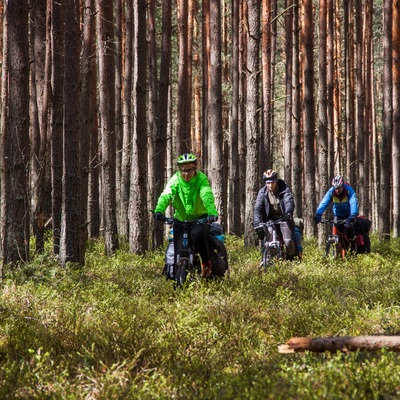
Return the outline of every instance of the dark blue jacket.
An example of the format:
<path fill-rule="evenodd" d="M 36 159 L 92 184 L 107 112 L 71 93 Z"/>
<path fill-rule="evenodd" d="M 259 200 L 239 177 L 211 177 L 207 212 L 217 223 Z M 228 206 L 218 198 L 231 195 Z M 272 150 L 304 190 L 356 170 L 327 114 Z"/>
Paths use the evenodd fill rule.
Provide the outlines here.
<path fill-rule="evenodd" d="M 266 185 L 259 190 L 256 200 L 254 208 L 254 214 L 253 219 L 254 227 L 257 227 L 261 222 L 265 222 L 269 220 L 269 211 L 270 205 L 268 199 L 268 190 Z M 293 215 L 295 207 L 294 199 L 291 190 L 284 180 L 278 178 L 278 188 L 281 211 L 282 210 L 282 215 L 289 214 Z"/>

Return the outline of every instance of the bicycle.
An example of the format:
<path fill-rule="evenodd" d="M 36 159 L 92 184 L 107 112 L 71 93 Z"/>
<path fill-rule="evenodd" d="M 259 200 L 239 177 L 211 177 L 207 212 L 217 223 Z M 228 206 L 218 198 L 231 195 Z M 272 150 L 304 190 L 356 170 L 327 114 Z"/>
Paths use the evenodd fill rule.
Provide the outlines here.
<path fill-rule="evenodd" d="M 287 222 L 280 219 L 273 221 L 262 222 L 259 226 L 255 228 L 256 231 L 261 228 L 264 230 L 264 234 L 265 238 L 269 228 L 272 228 L 272 241 L 268 241 L 264 238 L 262 246 L 262 266 L 263 270 L 265 270 L 273 265 L 276 260 L 282 259 L 286 259 L 286 254 L 284 245 L 283 240 L 278 232 L 277 226 Z"/>
<path fill-rule="evenodd" d="M 183 226 L 182 243 L 182 249 L 177 251 L 175 255 L 176 260 L 175 261 L 174 275 L 175 287 L 180 287 L 184 285 L 187 280 L 193 281 L 201 277 L 201 265 L 200 256 L 195 251 L 190 239 L 190 228 L 193 224 L 200 223 L 207 223 L 207 218 L 202 218 L 191 221 L 182 221 L 169 217 L 165 217 L 165 224 L 172 225 L 177 222 Z"/>
<path fill-rule="evenodd" d="M 325 246 L 325 257 L 331 257 L 336 258 L 339 256 L 344 259 L 346 254 L 350 249 L 357 252 L 357 244 L 355 240 L 353 245 L 347 237 L 344 229 L 341 229 L 340 226 L 346 224 L 346 219 L 340 219 L 334 218 L 333 220 L 321 219 L 321 223 L 330 224 L 332 228 L 331 232 L 328 234 Z"/>

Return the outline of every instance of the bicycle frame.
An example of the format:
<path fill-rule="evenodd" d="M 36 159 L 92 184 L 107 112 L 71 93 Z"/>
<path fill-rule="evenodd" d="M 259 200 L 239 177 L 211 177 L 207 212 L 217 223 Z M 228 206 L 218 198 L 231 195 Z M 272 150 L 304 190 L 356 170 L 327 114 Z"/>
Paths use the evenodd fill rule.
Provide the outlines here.
<path fill-rule="evenodd" d="M 166 224 L 173 225 L 177 222 L 183 226 L 182 243 L 182 248 L 179 250 L 175 250 L 175 269 L 174 278 L 176 286 L 182 286 L 186 281 L 189 274 L 192 280 L 201 275 L 201 265 L 199 257 L 196 253 L 190 240 L 190 226 L 196 223 L 207 223 L 207 219 L 198 219 L 191 221 L 181 221 L 174 218 L 166 217 L 165 222 Z"/>
<path fill-rule="evenodd" d="M 339 226 L 344 224 L 346 221 L 346 219 L 338 219 L 334 218 L 333 220 L 321 219 L 321 223 L 323 223 L 331 225 L 331 232 L 328 234 L 325 247 L 325 257 L 331 256 L 335 258 L 341 255 L 341 258 L 345 258 L 346 252 L 351 246 L 350 242 L 344 232 L 340 230 Z"/>
<path fill-rule="evenodd" d="M 274 264 L 274 260 L 281 259 L 285 259 L 285 252 L 282 239 L 278 232 L 277 226 L 285 222 L 281 219 L 273 221 L 268 221 L 259 225 L 261 227 L 263 227 L 265 236 L 271 227 L 272 229 L 272 241 L 268 241 L 264 239 L 263 244 L 263 248 L 262 252 L 263 254 L 262 265 L 264 269 L 266 269 Z"/>

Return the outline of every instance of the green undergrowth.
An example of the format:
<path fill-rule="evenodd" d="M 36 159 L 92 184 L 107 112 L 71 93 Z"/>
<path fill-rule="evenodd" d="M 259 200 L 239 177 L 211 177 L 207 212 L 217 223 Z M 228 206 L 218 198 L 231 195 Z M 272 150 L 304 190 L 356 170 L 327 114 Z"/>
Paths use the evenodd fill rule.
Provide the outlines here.
<path fill-rule="evenodd" d="M 102 243 L 94 241 L 89 244 L 85 268 L 72 265 L 60 269 L 56 259 L 48 254 L 36 256 L 30 264 L 4 273 L 0 304 L 0 398 L 7 399 L 323 399 L 397 399 L 400 395 L 400 361 L 398 353 L 387 350 L 373 352 L 280 354 L 277 347 L 293 337 L 315 337 L 373 335 L 400 335 L 400 241 L 396 239 L 382 243 L 372 236 L 372 254 L 351 256 L 343 260 L 324 259 L 322 248 L 312 239 L 304 243 L 303 261 L 279 262 L 266 273 L 259 271 L 260 255 L 257 248 L 244 249 L 242 239 L 227 235 L 226 242 L 229 253 L 230 275 L 222 280 L 194 282 L 182 290 L 175 290 L 162 274 L 164 252 L 160 250 L 139 257 L 121 249 L 112 257 L 104 257 Z"/>

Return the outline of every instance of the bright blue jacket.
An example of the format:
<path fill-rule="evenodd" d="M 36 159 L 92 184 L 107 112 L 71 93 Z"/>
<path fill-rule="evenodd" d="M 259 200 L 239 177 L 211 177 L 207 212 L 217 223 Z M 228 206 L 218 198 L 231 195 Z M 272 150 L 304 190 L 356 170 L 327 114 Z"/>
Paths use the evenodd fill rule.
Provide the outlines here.
<path fill-rule="evenodd" d="M 336 195 L 333 187 L 328 190 L 320 203 L 316 212 L 317 215 L 322 215 L 331 203 L 333 203 L 332 208 L 333 214 L 340 219 L 347 219 L 350 215 L 357 216 L 359 212 L 358 206 L 358 202 L 356 194 L 353 188 L 349 184 L 344 184 L 344 190 L 340 196 Z"/>

